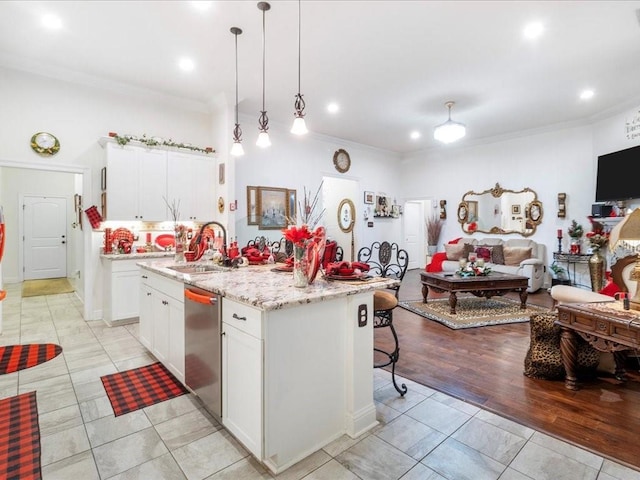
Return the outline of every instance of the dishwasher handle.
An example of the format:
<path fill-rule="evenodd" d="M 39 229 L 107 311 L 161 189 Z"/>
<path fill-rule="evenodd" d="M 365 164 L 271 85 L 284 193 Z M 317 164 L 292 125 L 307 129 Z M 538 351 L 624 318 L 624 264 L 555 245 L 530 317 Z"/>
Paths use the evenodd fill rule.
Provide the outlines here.
<path fill-rule="evenodd" d="M 190 300 L 199 303 L 207 305 L 209 304 L 213 305 L 217 305 L 218 300 L 217 296 L 213 296 L 203 295 L 196 293 L 188 289 L 185 289 L 185 297 Z"/>

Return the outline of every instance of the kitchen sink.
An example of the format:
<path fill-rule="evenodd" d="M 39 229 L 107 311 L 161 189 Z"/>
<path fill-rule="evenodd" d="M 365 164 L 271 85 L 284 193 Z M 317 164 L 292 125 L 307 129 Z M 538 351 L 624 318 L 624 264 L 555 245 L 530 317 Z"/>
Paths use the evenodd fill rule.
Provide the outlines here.
<path fill-rule="evenodd" d="M 188 265 L 179 265 L 171 266 L 167 267 L 167 268 L 183 274 L 198 274 L 218 272 L 227 270 L 223 267 L 215 265 L 206 265 L 190 264 Z"/>

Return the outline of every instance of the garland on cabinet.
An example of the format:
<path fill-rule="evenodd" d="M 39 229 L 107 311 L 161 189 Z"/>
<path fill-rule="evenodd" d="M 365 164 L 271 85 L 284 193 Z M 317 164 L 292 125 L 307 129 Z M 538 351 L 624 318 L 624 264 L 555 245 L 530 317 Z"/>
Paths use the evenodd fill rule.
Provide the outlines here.
<path fill-rule="evenodd" d="M 115 139 L 118 144 L 123 146 L 127 144 L 131 141 L 141 142 L 149 147 L 160 146 L 175 147 L 208 154 L 216 152 L 212 147 L 207 147 L 203 148 L 192 145 L 188 143 L 177 143 L 170 139 L 166 140 L 159 137 L 148 137 L 144 133 L 141 138 L 131 135 L 125 135 L 121 136 L 114 132 L 109 132 L 109 136 Z"/>

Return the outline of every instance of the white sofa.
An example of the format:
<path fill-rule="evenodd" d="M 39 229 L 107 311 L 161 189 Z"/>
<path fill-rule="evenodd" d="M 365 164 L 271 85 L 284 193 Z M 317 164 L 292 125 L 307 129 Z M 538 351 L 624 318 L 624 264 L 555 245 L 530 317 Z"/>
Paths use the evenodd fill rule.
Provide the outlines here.
<path fill-rule="evenodd" d="M 493 271 L 525 276 L 529 278 L 527 292 L 532 293 L 543 287 L 545 277 L 546 265 L 546 248 L 544 244 L 539 244 L 533 240 L 520 238 L 504 240 L 499 238 L 491 237 L 484 238 L 462 238 L 457 244 L 464 243 L 476 246 L 483 245 L 489 246 L 498 245 L 505 247 L 532 247 L 531 258 L 523 260 L 517 265 L 514 266 L 492 263 L 487 264 Z M 442 270 L 448 272 L 454 272 L 460 268 L 459 260 L 446 260 L 442 262 Z"/>

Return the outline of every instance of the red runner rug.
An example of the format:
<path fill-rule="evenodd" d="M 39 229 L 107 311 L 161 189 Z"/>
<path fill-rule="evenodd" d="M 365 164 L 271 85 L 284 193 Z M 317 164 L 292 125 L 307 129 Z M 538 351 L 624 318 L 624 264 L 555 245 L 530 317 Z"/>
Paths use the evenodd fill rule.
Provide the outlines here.
<path fill-rule="evenodd" d="M 30 392 L 0 400 L 0 478 L 13 480 L 41 479 L 40 451 L 40 437 L 36 397 L 36 391 Z"/>
<path fill-rule="evenodd" d="M 0 347 L 0 374 L 5 374 L 32 367 L 38 365 L 54 358 L 62 352 L 62 347 L 55 344 L 29 344 L 25 345 L 18 345 L 4 346 Z"/>
<path fill-rule="evenodd" d="M 184 394 L 189 392 L 160 362 L 142 367 L 101 377 L 102 382 L 112 406 L 115 416 L 117 416 L 149 406 Z"/>

